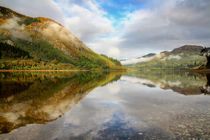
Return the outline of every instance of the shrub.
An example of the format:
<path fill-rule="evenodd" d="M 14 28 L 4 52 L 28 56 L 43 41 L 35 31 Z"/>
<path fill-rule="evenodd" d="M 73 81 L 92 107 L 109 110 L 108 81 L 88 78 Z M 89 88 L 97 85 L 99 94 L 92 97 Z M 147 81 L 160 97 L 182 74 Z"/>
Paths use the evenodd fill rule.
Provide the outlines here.
<path fill-rule="evenodd" d="M 35 22 L 39 22 L 41 21 L 37 18 L 26 18 L 23 22 L 23 24 L 28 25 L 29 25 Z"/>

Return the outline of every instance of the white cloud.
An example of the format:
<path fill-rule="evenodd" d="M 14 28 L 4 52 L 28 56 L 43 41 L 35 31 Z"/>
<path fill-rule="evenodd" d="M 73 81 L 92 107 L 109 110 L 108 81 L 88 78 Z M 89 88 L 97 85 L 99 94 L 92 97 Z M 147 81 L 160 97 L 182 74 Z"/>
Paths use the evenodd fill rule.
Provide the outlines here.
<path fill-rule="evenodd" d="M 152 0 L 147 2 L 146 8 L 141 8 L 135 11 L 126 13 L 128 15 L 123 18 L 118 19 L 108 18 L 110 13 L 107 13 L 95 0 L 38 0 L 34 1 L 24 0 L 1 0 L 0 5 L 8 7 L 25 14 L 32 16 L 43 16 L 55 19 L 63 24 L 68 28 L 85 43 L 92 49 L 99 53 L 102 53 L 117 58 L 131 58 L 153 52 L 157 53 L 164 50 L 170 50 L 185 44 L 196 44 L 209 46 L 210 42 L 210 27 L 209 29 L 210 21 L 210 1 L 204 0 L 199 0 L 195 1 L 189 0 Z M 118 26 L 112 25 L 118 22 Z M 100 2 L 106 2 L 105 0 Z"/>
<path fill-rule="evenodd" d="M 1 0 L 0 3 L 1 6 L 4 6 L 12 9 L 20 13 L 27 14 L 29 16 L 35 17 L 39 17 L 39 16 L 51 18 L 61 23 L 64 23 L 64 17 L 61 10 L 60 11 L 60 7 L 57 6 L 56 3 L 53 2 L 53 0 L 37 0 L 33 1 L 29 0 Z"/>
<path fill-rule="evenodd" d="M 96 38 L 100 38 L 100 37 L 110 33 L 114 31 L 112 24 L 108 19 L 99 14 L 97 14 L 101 12 L 96 12 L 96 13 L 80 6 L 76 5 L 73 5 L 69 8 L 72 10 L 68 11 L 71 13 L 71 16 L 67 17 L 66 22 L 66 26 L 73 32 L 81 39 L 86 42 L 92 41 L 96 39 Z M 72 14 L 73 12 L 73 16 Z"/>
<path fill-rule="evenodd" d="M 108 52 L 108 56 L 115 57 L 113 58 L 118 58 L 120 56 L 120 52 L 119 48 L 115 47 L 111 47 L 113 48 L 109 48 Z"/>
<path fill-rule="evenodd" d="M 124 41 L 120 45 L 126 49 L 129 45 L 130 50 L 135 49 L 139 49 L 139 52 L 147 49 L 148 48 L 152 49 L 153 51 L 170 50 L 181 45 L 188 44 L 192 44 L 190 43 L 201 45 L 206 45 L 210 43 L 209 39 L 210 35 L 210 28 L 208 27 L 210 23 L 209 15 L 210 11 L 210 2 L 203 0 L 196 1 L 184 0 L 170 0 L 168 1 L 161 1 L 163 5 L 156 5 L 156 8 L 150 9 L 138 10 L 134 12 L 129 14 L 127 20 L 124 24 L 123 37 Z"/>
<path fill-rule="evenodd" d="M 104 54 L 110 56 L 110 57 L 119 58 L 121 54 L 121 49 L 120 51 L 119 45 L 121 41 L 121 39 L 116 37 L 108 38 L 104 37 L 106 38 L 101 38 L 93 42 L 87 43 L 88 46 L 91 46 L 92 49 L 97 52 L 101 54 Z"/>

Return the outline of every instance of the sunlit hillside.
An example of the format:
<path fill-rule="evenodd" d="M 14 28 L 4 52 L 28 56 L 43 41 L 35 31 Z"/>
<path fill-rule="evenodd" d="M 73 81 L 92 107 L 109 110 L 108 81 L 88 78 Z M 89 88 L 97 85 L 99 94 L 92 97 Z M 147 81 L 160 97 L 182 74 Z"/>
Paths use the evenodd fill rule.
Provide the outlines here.
<path fill-rule="evenodd" d="M 94 52 L 90 49 L 82 42 L 70 32 L 66 28 L 60 24 L 50 19 L 41 17 L 35 18 L 30 17 L 22 15 L 4 7 L 0 7 L 0 44 L 1 48 L 0 53 L 0 68 L 3 69 L 117 69 L 121 68 L 121 64 L 116 60 L 108 57 L 104 55 L 100 55 Z"/>

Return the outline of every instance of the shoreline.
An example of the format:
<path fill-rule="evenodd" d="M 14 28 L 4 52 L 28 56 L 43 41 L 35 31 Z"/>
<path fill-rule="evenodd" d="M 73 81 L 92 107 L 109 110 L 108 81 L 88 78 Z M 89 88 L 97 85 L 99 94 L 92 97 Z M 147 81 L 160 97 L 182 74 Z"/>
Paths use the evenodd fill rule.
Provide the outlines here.
<path fill-rule="evenodd" d="M 0 70 L 0 72 L 76 72 L 85 71 L 83 72 L 88 71 L 90 70 Z"/>
<path fill-rule="evenodd" d="M 2 72 L 81 72 L 96 71 L 106 71 L 108 70 L 80 70 L 74 69 L 76 70 L 0 70 L 0 74 Z M 116 69 L 112 70 L 112 69 L 107 71 L 127 71 L 126 69 Z"/>
<path fill-rule="evenodd" d="M 191 69 L 191 71 L 199 73 L 210 73 L 210 69 Z"/>

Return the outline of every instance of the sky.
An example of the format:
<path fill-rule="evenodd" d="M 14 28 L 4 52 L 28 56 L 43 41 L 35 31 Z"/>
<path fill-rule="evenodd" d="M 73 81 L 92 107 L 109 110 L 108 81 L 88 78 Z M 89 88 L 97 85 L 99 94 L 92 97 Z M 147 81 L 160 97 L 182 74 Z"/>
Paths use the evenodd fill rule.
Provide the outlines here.
<path fill-rule="evenodd" d="M 119 59 L 132 58 L 138 57 L 150 53 L 156 53 L 167 50 L 168 51 L 186 44 L 200 45 L 210 47 L 210 0 L 33 0 L 35 1 L 27 0 L 1 0 L 0 5 L 10 8 L 16 11 L 30 16 L 37 17 L 39 16 L 51 18 L 59 22 L 71 31 L 75 35 L 83 41 L 88 47 L 97 52 L 103 54 Z"/>

